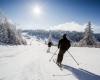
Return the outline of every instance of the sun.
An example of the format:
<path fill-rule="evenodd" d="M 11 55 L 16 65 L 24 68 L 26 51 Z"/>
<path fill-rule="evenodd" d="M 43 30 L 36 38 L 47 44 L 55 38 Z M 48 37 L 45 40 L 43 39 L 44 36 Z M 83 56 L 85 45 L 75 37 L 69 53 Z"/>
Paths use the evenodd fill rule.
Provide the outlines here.
<path fill-rule="evenodd" d="M 39 5 L 35 5 L 33 8 L 33 11 L 34 15 L 41 15 L 42 13 L 42 9 Z"/>

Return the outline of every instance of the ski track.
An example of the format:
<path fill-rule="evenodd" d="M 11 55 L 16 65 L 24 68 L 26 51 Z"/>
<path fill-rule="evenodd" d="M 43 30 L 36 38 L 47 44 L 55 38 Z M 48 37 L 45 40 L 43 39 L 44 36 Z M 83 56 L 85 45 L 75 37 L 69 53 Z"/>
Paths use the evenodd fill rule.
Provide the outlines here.
<path fill-rule="evenodd" d="M 83 61 L 88 58 L 84 58 L 82 56 L 73 54 L 78 61 L 79 61 L 82 66 L 77 66 L 71 57 L 66 53 L 68 55 L 64 55 L 64 59 L 63 64 L 67 64 L 68 65 L 63 65 L 63 70 L 62 72 L 59 68 L 53 61 L 49 62 L 49 60 L 51 57 L 53 53 L 54 55 L 53 51 L 56 51 L 57 48 L 56 47 L 52 47 L 51 50 L 52 51 L 50 55 L 50 53 L 46 53 L 47 47 L 45 44 L 38 42 L 34 40 L 34 41 L 31 42 L 32 45 L 20 46 L 10 46 L 4 47 L 6 46 L 0 46 L 0 80 L 67 80 L 65 79 L 70 80 L 100 80 L 100 76 L 95 74 L 96 73 L 94 69 L 94 73 L 90 72 L 91 70 L 87 67 L 90 67 L 92 69 L 89 65 L 86 64 L 89 64 Z M 75 54 L 76 53 L 79 53 L 77 49 L 79 48 L 72 48 L 70 51 L 73 53 L 75 52 L 72 52 L 76 50 Z M 55 59 L 56 59 L 57 55 L 56 55 L 52 58 Z M 82 58 L 81 61 L 79 57 L 80 57 Z M 97 51 L 100 51 L 100 50 L 97 49 Z M 90 65 L 92 65 L 91 62 Z M 94 62 L 96 61 L 95 59 Z M 96 57 L 98 57 L 97 55 Z M 65 58 L 66 57 L 68 58 Z M 99 67 L 99 64 L 98 65 Z"/>

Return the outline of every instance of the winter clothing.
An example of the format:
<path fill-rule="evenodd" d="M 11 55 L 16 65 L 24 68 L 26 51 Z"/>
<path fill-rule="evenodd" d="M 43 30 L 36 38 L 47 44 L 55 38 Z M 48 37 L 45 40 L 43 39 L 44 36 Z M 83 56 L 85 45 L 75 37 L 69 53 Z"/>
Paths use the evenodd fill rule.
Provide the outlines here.
<path fill-rule="evenodd" d="M 60 65 L 61 65 L 63 58 L 64 53 L 69 49 L 71 45 L 70 46 L 70 41 L 66 38 L 66 34 L 64 34 L 62 39 L 60 41 L 59 39 L 58 48 L 60 48 L 57 59 L 57 64 Z"/>
<path fill-rule="evenodd" d="M 47 53 L 51 52 L 50 51 L 50 47 L 53 45 L 52 42 L 48 42 L 48 48 Z"/>
<path fill-rule="evenodd" d="M 52 46 L 52 42 L 48 42 L 48 47 L 51 47 Z"/>

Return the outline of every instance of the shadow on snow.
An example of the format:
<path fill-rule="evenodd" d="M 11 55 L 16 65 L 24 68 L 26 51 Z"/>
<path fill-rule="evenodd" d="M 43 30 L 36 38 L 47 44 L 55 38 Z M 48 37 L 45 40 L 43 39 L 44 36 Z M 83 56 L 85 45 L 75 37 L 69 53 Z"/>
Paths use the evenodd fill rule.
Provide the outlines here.
<path fill-rule="evenodd" d="M 68 70 L 72 72 L 72 74 L 74 74 L 76 78 L 78 78 L 80 80 L 100 80 L 100 76 L 90 72 L 86 70 L 80 68 L 78 69 L 71 67 L 72 66 L 63 65 L 63 68 Z"/>

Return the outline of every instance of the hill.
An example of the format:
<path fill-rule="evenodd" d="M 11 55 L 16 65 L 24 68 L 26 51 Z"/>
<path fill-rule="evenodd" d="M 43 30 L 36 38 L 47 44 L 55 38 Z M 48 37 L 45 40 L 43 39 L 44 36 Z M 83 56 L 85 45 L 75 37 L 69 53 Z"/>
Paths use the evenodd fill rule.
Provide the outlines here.
<path fill-rule="evenodd" d="M 52 62 L 54 61 L 49 62 L 49 60 L 54 53 L 56 51 L 57 47 L 52 47 L 51 49 L 51 53 L 46 53 L 47 47 L 48 46 L 44 44 L 34 40 L 33 38 L 32 40 L 32 45 L 28 45 L 24 46 L 25 45 L 13 46 L 0 46 L 0 79 L 3 80 L 67 80 L 65 79 L 72 80 L 100 80 L 100 64 L 96 61 L 99 61 L 100 59 L 100 53 L 99 55 L 100 49 L 98 48 L 89 48 L 71 47 L 69 51 L 79 63 L 81 65 L 77 66 L 76 64 L 67 52 L 66 53 L 64 56 L 63 65 L 63 71 L 60 70 L 58 66 L 54 63 Z M 52 58 L 55 59 L 56 59 L 57 55 L 56 55 Z M 29 44 L 31 40 L 29 38 L 28 42 Z"/>

